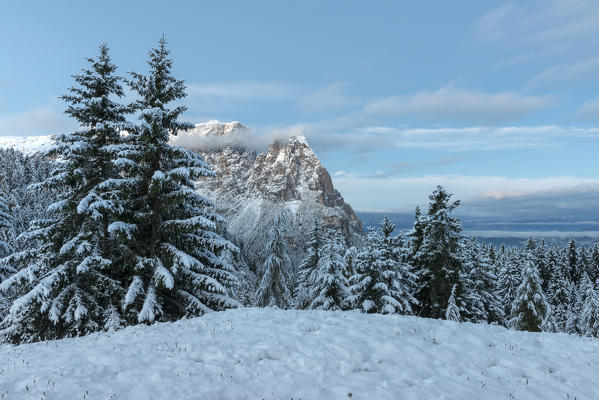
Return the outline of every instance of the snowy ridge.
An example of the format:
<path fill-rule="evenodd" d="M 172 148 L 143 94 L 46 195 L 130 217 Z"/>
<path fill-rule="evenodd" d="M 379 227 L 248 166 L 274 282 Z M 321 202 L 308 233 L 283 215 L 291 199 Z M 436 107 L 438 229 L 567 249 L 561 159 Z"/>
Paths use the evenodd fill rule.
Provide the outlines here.
<path fill-rule="evenodd" d="M 597 395 L 599 341 L 560 334 L 540 334 L 512 331 L 496 326 L 470 324 L 403 316 L 370 315 L 353 312 L 291 311 L 248 308 L 208 314 L 204 317 L 149 326 L 139 325 L 112 333 L 95 334 L 80 338 L 16 346 L 0 346 L 0 391 L 6 399 L 34 399 L 55 400 L 84 398 L 93 399 L 212 399 L 216 400 L 257 399 L 350 399 L 365 400 L 434 399 L 594 399 Z"/>
<path fill-rule="evenodd" d="M 44 152 L 45 150 L 49 149 L 53 142 L 52 135 L 44 135 L 42 136 L 31 136 L 27 137 L 19 136 L 0 136 L 0 148 L 7 149 L 11 148 L 19 151 L 25 154 L 29 155 L 40 152 Z"/>

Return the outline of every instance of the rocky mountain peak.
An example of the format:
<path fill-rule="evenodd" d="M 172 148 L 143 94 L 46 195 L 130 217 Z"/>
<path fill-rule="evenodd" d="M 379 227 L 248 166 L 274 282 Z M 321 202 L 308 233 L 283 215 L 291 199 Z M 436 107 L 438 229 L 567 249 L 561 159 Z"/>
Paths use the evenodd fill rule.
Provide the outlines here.
<path fill-rule="evenodd" d="M 361 223 L 351 207 L 344 200 L 340 193 L 334 188 L 331 177 L 303 136 L 293 136 L 286 139 L 274 141 L 264 154 L 235 145 L 227 145 L 221 148 L 200 151 L 212 166 L 216 176 L 202 180 L 198 185 L 199 190 L 209 197 L 214 199 L 219 208 L 219 212 L 228 219 L 228 230 L 250 257 L 257 255 L 257 259 L 251 261 L 259 262 L 263 251 L 268 229 L 277 214 L 286 209 L 292 213 L 289 229 L 289 240 L 296 259 L 303 257 L 305 240 L 315 219 L 321 219 L 326 228 L 341 229 L 349 244 L 360 240 L 362 229 Z M 239 124 L 237 129 L 250 129 L 239 123 L 210 123 L 209 129 L 202 125 L 204 131 L 228 132 L 227 135 L 235 134 L 232 124 Z"/>

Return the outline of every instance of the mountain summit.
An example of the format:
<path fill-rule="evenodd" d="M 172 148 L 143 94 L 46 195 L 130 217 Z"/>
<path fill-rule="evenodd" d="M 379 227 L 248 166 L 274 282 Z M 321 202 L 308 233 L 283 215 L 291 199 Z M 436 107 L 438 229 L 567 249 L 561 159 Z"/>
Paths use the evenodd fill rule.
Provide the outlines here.
<path fill-rule="evenodd" d="M 288 209 L 291 214 L 288 229 L 288 238 L 292 252 L 291 257 L 297 260 L 303 255 L 305 240 L 314 221 L 320 218 L 325 228 L 340 229 L 349 244 L 359 241 L 362 230 L 361 222 L 351 207 L 334 187 L 330 175 L 309 145 L 304 136 L 292 136 L 286 139 L 275 140 L 265 153 L 258 153 L 247 146 L 245 135 L 250 135 L 250 129 L 239 122 L 208 121 L 195 127 L 174 142 L 202 153 L 217 175 L 198 182 L 198 189 L 205 195 L 215 201 L 219 213 L 228 219 L 228 231 L 251 262 L 259 262 L 264 256 L 264 246 L 268 230 L 277 214 Z"/>

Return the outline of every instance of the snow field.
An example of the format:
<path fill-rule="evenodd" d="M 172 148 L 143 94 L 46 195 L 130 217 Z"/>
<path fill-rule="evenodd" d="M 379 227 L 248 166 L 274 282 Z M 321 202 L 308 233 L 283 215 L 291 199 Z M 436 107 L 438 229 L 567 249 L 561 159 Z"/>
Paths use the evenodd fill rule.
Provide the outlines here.
<path fill-rule="evenodd" d="M 173 399 L 359 399 L 580 399 L 599 398 L 599 340 L 558 334 L 516 332 L 501 327 L 400 316 L 367 315 L 356 312 L 336 312 L 243 308 L 183 321 L 130 327 L 116 332 L 94 334 L 86 337 L 16 346 L 0 345 L 0 399 Z"/>

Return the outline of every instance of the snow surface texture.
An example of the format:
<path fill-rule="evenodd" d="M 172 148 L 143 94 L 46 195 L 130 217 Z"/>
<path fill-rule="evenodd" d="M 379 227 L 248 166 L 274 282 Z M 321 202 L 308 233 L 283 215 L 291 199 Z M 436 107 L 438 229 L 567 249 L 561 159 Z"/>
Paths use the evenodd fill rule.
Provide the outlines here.
<path fill-rule="evenodd" d="M 0 394 L 5 399 L 279 399 L 349 399 L 389 399 L 596 399 L 598 391 L 599 361 L 599 340 L 560 334 L 516 332 L 499 327 L 402 316 L 369 315 L 351 312 L 296 311 L 246 308 L 210 314 L 196 319 L 131 327 L 117 332 L 96 334 L 81 338 L 17 346 L 0 346 Z"/>

